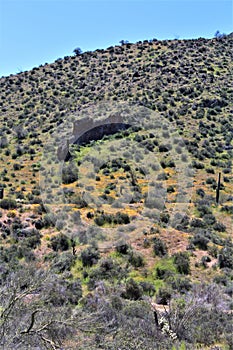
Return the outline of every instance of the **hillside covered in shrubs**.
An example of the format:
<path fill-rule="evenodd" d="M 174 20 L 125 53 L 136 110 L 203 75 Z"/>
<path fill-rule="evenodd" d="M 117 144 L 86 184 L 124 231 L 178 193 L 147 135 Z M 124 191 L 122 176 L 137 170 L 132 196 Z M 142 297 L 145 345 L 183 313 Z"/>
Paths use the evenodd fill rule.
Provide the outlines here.
<path fill-rule="evenodd" d="M 84 53 L 76 49 L 73 56 L 68 56 L 25 72 L 0 78 L 0 295 L 0 349 L 95 349 L 112 350 L 193 349 L 232 350 L 233 243 L 232 238 L 233 191 L 232 174 L 233 101 L 232 68 L 233 37 L 231 33 L 210 39 L 180 40 L 146 40 L 135 44 L 122 41 L 121 45 Z M 70 137 L 66 135 L 66 122 L 71 122 L 68 132 Z"/>

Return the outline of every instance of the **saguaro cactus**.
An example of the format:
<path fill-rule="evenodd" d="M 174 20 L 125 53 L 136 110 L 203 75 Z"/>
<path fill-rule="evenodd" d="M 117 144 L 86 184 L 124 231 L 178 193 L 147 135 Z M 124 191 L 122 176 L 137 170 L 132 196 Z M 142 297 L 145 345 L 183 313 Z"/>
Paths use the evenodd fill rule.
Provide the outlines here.
<path fill-rule="evenodd" d="M 220 188 L 221 180 L 221 173 L 219 173 L 218 178 L 218 182 L 216 190 L 216 202 L 218 205 L 219 201 Z"/>

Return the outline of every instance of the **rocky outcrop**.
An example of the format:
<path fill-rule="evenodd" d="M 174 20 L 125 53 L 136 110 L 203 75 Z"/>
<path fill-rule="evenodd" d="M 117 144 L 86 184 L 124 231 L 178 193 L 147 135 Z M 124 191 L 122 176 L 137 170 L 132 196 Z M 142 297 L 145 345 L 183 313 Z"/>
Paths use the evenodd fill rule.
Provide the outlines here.
<path fill-rule="evenodd" d="M 73 143 L 84 144 L 93 140 L 95 141 L 100 139 L 107 135 L 111 135 L 120 131 L 121 130 L 125 130 L 131 126 L 123 121 L 124 120 L 120 113 L 116 113 L 111 115 L 107 118 L 103 120 L 104 119 L 93 119 L 89 117 L 79 120 L 74 122 L 73 127 L 73 139 L 74 137 Z"/>
<path fill-rule="evenodd" d="M 70 157 L 69 146 L 71 143 L 80 144 L 85 144 L 91 141 L 101 140 L 105 135 L 111 135 L 120 131 L 125 130 L 130 127 L 130 124 L 124 123 L 123 118 L 120 113 L 115 113 L 104 119 L 93 119 L 89 117 L 86 117 L 74 122 L 73 125 L 73 135 L 71 139 L 64 141 L 64 143 L 58 147 L 57 152 L 57 156 L 60 161 L 67 161 Z"/>

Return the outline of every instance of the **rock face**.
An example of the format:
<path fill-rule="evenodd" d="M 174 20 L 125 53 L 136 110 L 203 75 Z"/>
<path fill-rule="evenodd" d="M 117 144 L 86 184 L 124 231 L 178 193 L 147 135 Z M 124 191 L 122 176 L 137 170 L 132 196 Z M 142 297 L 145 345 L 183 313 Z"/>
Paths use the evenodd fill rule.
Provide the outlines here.
<path fill-rule="evenodd" d="M 126 130 L 129 126 L 128 124 L 119 123 L 115 123 L 113 124 L 105 124 L 98 126 L 94 127 L 93 129 L 86 131 L 86 132 L 76 139 L 75 143 L 80 144 L 84 144 L 88 142 L 93 140 L 95 141 L 100 139 L 104 137 L 103 136 L 107 135 L 111 135 L 118 132 L 122 130 Z"/>
<path fill-rule="evenodd" d="M 89 117 L 84 118 L 73 123 L 73 135 L 71 140 L 64 140 L 64 143 L 58 147 L 57 152 L 57 156 L 60 161 L 65 161 L 69 160 L 70 156 L 69 147 L 70 143 L 80 144 L 85 144 L 93 140 L 94 141 L 102 139 L 106 135 L 111 135 L 120 131 L 125 130 L 130 127 L 130 124 L 124 123 L 123 118 L 120 113 L 116 113 L 103 120 L 95 119 L 95 120 Z"/>
<path fill-rule="evenodd" d="M 129 124 L 125 123 L 121 115 L 117 113 L 117 114 L 110 115 L 107 119 L 101 120 L 95 120 L 89 117 L 81 119 L 81 120 L 74 122 L 73 127 L 74 143 L 83 144 L 88 142 L 92 140 L 97 140 L 101 139 L 104 135 L 110 135 L 118 132 L 122 130 L 125 130 L 131 126 Z"/>
<path fill-rule="evenodd" d="M 57 152 L 57 157 L 59 161 L 65 161 L 69 159 L 70 158 L 69 145 L 69 140 L 66 140 L 66 143 L 61 145 L 61 146 L 58 147 Z"/>

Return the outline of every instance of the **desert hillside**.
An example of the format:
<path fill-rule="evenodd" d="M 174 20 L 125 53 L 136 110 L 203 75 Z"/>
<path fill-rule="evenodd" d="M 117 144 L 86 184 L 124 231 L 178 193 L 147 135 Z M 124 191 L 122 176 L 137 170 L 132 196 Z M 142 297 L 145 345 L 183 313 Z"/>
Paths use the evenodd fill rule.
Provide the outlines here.
<path fill-rule="evenodd" d="M 15 75 L 0 78 L 0 200 L 1 321 L 0 349 L 81 349 L 141 349 L 233 349 L 232 337 L 233 245 L 232 240 L 233 186 L 232 177 L 233 123 L 232 46 L 233 34 L 208 39 L 182 40 L 146 40 L 135 44 L 122 41 L 121 45 L 84 53 L 76 49 L 75 54 Z"/>

